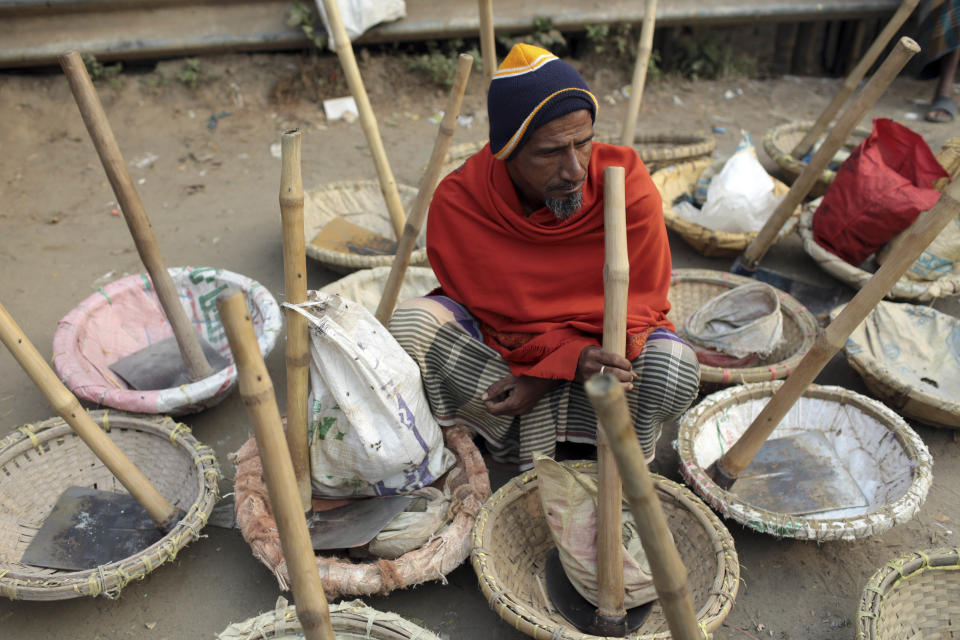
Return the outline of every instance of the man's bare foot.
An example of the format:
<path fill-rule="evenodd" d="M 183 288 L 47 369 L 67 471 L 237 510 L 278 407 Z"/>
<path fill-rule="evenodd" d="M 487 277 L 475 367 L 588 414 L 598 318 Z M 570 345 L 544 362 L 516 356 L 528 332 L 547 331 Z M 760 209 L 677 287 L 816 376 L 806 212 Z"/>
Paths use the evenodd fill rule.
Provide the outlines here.
<path fill-rule="evenodd" d="M 933 100 L 924 118 L 929 122 L 946 123 L 952 122 L 955 118 L 957 110 L 957 106 L 955 102 L 951 97 L 940 95 Z"/>

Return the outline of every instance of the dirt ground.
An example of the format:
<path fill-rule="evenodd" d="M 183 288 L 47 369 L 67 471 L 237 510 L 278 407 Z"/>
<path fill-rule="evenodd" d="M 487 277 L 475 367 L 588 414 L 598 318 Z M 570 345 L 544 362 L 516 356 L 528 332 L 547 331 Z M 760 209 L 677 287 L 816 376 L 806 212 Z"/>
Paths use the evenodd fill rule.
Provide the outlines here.
<path fill-rule="evenodd" d="M 194 89 L 175 79 L 185 68 L 185 60 L 162 61 L 155 71 L 122 74 L 123 83 L 99 82 L 98 89 L 168 265 L 211 265 L 254 277 L 280 300 L 283 288 L 278 197 L 280 161 L 271 151 L 284 129 L 302 128 L 304 186 L 376 176 L 359 122 L 327 122 L 317 99 L 348 95 L 333 57 L 309 65 L 298 55 L 258 54 L 200 58 L 201 84 Z M 58 73 L 21 74 L 0 74 L 0 300 L 45 357 L 51 357 L 51 339 L 58 320 L 100 285 L 143 269 L 64 78 Z M 960 543 L 960 504 L 957 442 L 952 432 L 914 425 L 935 458 L 934 484 L 918 517 L 877 537 L 852 543 L 813 543 L 773 539 L 728 522 L 739 556 L 742 580 L 736 604 L 716 638 L 852 639 L 859 594 L 872 572 L 903 551 Z M 253 557 L 238 531 L 207 526 L 204 537 L 142 581 L 129 585 L 117 600 L 87 598 L 56 602 L 0 601 L 0 636 L 13 639 L 80 638 L 87 640 L 213 638 L 229 624 L 271 609 L 280 592 L 271 574 Z M 664 132 L 715 131 L 720 154 L 731 152 L 743 127 L 759 143 L 767 128 L 789 120 L 814 118 L 839 88 L 839 79 L 787 77 L 773 79 L 659 80 L 648 85 L 638 130 Z M 416 186 L 438 127 L 431 119 L 444 105 L 445 92 L 390 58 L 360 61 L 389 159 L 399 182 Z M 375 608 L 397 612 L 449 639 L 523 638 L 487 607 L 469 562 L 450 574 L 448 584 L 433 583 L 367 600 Z M 199 440 L 215 449 L 226 477 L 222 492 L 230 492 L 233 469 L 227 459 L 253 432 L 236 391 L 218 407 L 184 418 Z M 5 351 L 0 354 L 0 435 L 55 413 Z M 870 115 L 890 117 L 917 130 L 936 151 L 957 127 L 917 121 L 933 83 L 899 78 Z M 584 75 L 601 100 L 598 128 L 617 131 L 627 104 L 618 89 L 629 81 L 628 70 L 587 68 Z M 825 285 L 832 283 L 793 241 L 772 251 L 764 264 Z M 482 141 L 487 130 L 478 72 L 473 74 L 463 110 L 473 123 L 458 129 L 453 142 Z M 729 269 L 729 259 L 704 259 L 673 236 L 674 266 Z M 842 359 L 835 359 L 819 380 L 865 392 L 863 384 Z M 662 437 L 658 471 L 677 480 L 679 476 L 668 445 L 676 426 Z M 309 287 L 317 289 L 338 277 L 311 260 L 308 266 Z M 282 380 L 282 339 L 267 361 L 273 380 Z M 491 467 L 494 489 L 512 473 Z M 956 314 L 956 304 L 942 301 L 935 306 Z M 325 80 L 318 90 L 309 83 L 312 76 Z"/>

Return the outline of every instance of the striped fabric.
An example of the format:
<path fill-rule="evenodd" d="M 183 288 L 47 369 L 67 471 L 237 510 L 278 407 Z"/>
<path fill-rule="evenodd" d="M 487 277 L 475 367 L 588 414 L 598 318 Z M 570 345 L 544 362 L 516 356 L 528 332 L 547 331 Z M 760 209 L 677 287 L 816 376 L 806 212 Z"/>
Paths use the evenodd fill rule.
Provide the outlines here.
<path fill-rule="evenodd" d="M 444 296 L 411 299 L 398 306 L 390 325 L 390 332 L 419 365 L 426 394 L 435 417 L 442 426 L 465 423 L 483 436 L 495 461 L 530 468 L 534 452 L 554 457 L 557 441 L 596 443 L 596 419 L 581 383 L 567 382 L 557 386 L 523 416 L 492 416 L 479 397 L 491 385 L 510 373 L 507 364 L 496 352 L 479 340 L 474 320 L 464 307 Z M 699 365 L 691 348 L 669 331 L 657 328 L 648 338 L 644 350 L 632 363 L 638 377 L 627 397 L 637 434 L 648 460 L 652 460 L 662 421 L 678 417 L 696 398 L 699 382 Z"/>

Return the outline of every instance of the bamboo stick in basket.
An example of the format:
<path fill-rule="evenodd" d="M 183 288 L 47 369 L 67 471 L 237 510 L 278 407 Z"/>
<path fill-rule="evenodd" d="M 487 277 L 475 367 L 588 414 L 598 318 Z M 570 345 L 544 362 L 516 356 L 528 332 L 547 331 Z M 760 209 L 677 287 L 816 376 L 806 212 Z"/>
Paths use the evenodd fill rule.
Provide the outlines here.
<path fill-rule="evenodd" d="M 279 535 L 283 554 L 290 574 L 296 609 L 305 637 L 309 640 L 335 640 L 329 609 L 316 563 L 304 513 L 301 507 L 292 463 L 290 458 L 272 383 L 263 360 L 243 294 L 237 292 L 227 297 L 218 299 L 217 304 L 237 368 L 240 394 L 253 422 L 265 480 Z"/>
<path fill-rule="evenodd" d="M 287 411 L 286 436 L 302 507 L 305 513 L 310 511 L 312 494 L 308 437 L 309 351 L 309 335 L 306 317 L 288 308 L 286 314 L 287 331 L 285 357 L 286 361 L 286 401 Z M 281 175 L 279 201 L 281 210 L 285 297 L 287 303 L 296 305 L 307 301 L 307 286 L 304 225 L 304 195 L 301 164 L 301 131 L 295 129 L 281 134 Z"/>
<path fill-rule="evenodd" d="M 657 0 L 646 0 L 639 44 L 631 85 L 631 94 L 621 138 L 620 145 L 631 146 L 634 141 L 634 133 L 644 90 L 649 63 L 651 57 L 657 7 Z"/>
<path fill-rule="evenodd" d="M 479 25 L 484 84 L 484 93 L 488 89 L 497 66 L 493 20 L 492 0 L 479 0 Z"/>
<path fill-rule="evenodd" d="M 960 211 L 960 181 L 955 181 L 947 188 L 933 208 L 921 214 L 904 234 L 896 249 L 817 339 L 814 345 L 733 446 L 725 454 L 708 468 L 707 472 L 720 487 L 727 489 L 731 487 L 740 473 L 748 466 L 765 441 L 807 388 L 830 360 L 843 346 L 851 333 L 867 316 L 939 233 Z"/>
<path fill-rule="evenodd" d="M 461 110 L 462 100 L 473 62 L 473 57 L 468 54 L 460 54 L 452 87 L 449 94 L 444 116 L 441 122 L 430 159 L 423 175 L 411 213 L 405 224 L 385 287 L 375 315 L 384 326 L 388 326 L 399 294 L 412 252 L 425 220 L 456 125 Z"/>
<path fill-rule="evenodd" d="M 332 32 L 336 52 L 352 95 L 358 107 L 360 121 L 373 158 L 381 188 L 389 214 L 395 237 L 399 240 L 402 234 L 405 218 L 402 202 L 383 145 L 374 113 L 363 83 L 350 40 L 344 27 L 337 0 L 323 0 L 323 5 Z"/>

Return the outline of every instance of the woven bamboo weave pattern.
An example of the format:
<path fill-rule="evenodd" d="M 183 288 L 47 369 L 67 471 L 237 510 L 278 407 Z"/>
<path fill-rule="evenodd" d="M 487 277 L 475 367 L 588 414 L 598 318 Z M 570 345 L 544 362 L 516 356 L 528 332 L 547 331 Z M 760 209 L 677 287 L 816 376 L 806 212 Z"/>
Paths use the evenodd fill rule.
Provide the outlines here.
<path fill-rule="evenodd" d="M 126 559 L 90 570 L 68 572 L 20 564 L 20 558 L 63 490 L 74 485 L 125 493 L 125 489 L 62 419 L 54 418 L 20 427 L 0 442 L 0 501 L 0 595 L 13 599 L 54 600 L 101 595 L 114 598 L 128 582 L 139 579 L 162 564 L 173 561 L 184 546 L 197 539 L 217 500 L 220 474 L 214 451 L 198 442 L 191 434 L 189 428 L 166 417 L 145 417 L 114 411 L 94 411 L 89 414 L 167 499 L 186 512 L 186 516 L 157 543 Z"/>

